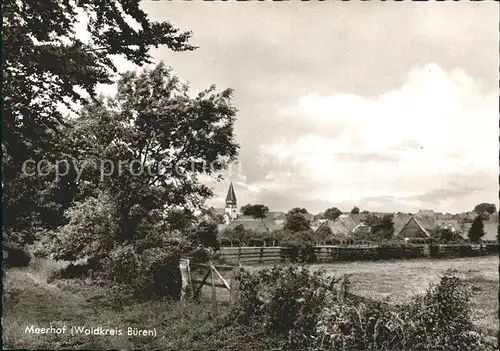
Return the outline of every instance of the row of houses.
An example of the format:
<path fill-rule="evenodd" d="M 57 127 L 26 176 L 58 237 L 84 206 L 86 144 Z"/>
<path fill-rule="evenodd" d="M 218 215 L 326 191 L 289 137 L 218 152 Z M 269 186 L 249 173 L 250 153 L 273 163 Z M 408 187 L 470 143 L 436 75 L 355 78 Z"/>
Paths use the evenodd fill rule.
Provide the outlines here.
<path fill-rule="evenodd" d="M 393 215 L 394 234 L 401 238 L 427 238 L 437 228 L 448 228 L 453 232 L 465 238 L 474 219 L 478 214 L 474 212 L 469 212 L 457 214 L 444 213 L 437 213 L 431 210 L 420 210 L 415 214 L 399 212 L 395 214 L 391 213 L 370 212 L 372 213 L 343 214 L 334 220 L 327 219 L 321 214 L 317 215 L 307 214 L 303 215 L 311 222 L 311 227 L 315 232 L 324 227 L 328 227 L 334 237 L 348 238 L 366 226 L 365 221 L 370 214 L 378 216 L 389 214 Z M 230 183 L 227 194 L 225 209 L 214 209 L 223 219 L 224 224 L 219 224 L 219 232 L 229 229 L 233 229 L 241 225 L 246 229 L 258 232 L 270 232 L 283 228 L 286 217 L 285 212 L 270 211 L 265 219 L 256 219 L 251 216 L 242 215 L 238 213 L 238 206 L 233 184 Z M 493 213 L 489 219 L 483 222 L 485 234 L 482 240 L 497 240 L 498 213 Z"/>
<path fill-rule="evenodd" d="M 416 214 L 404 213 L 399 213 L 393 214 L 394 232 L 396 236 L 404 238 L 425 238 L 430 236 L 431 232 L 438 228 L 448 228 L 453 232 L 466 238 L 475 214 L 457 219 L 451 218 L 444 218 L 438 214 L 422 211 Z M 369 214 L 342 214 L 335 220 L 331 220 L 320 218 L 310 215 L 308 219 L 311 221 L 311 230 L 316 231 L 323 227 L 328 227 L 332 234 L 337 237 L 349 238 L 357 231 L 366 226 L 364 222 Z M 239 216 L 228 224 L 223 224 L 219 225 L 219 230 L 233 229 L 241 224 L 245 229 L 260 232 L 270 232 L 284 228 L 285 213 L 270 213 L 268 217 L 262 220 L 254 218 L 250 216 Z M 496 240 L 498 223 L 498 214 L 494 213 L 488 220 L 483 221 L 485 234 L 482 240 Z"/>

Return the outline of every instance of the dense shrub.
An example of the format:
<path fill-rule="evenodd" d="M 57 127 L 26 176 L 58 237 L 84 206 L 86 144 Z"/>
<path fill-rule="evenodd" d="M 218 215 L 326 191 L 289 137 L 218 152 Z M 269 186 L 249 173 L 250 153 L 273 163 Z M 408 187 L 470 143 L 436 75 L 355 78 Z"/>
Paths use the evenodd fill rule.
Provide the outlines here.
<path fill-rule="evenodd" d="M 239 276 L 240 286 L 240 298 L 237 306 L 233 311 L 229 319 L 244 325 L 252 325 L 259 324 L 265 327 L 267 333 L 278 338 L 283 348 L 288 349 L 294 349 L 307 347 L 313 344 L 314 331 L 321 311 L 324 307 L 326 302 L 335 298 L 335 284 L 339 281 L 332 277 L 326 277 L 323 271 L 311 272 L 307 267 L 290 265 L 291 266 L 277 267 L 262 270 L 255 274 L 243 270 Z"/>
<path fill-rule="evenodd" d="M 5 233 L 3 233 L 3 241 L 2 246 L 4 259 L 3 260 L 4 265 L 8 267 L 23 267 L 28 266 L 31 259 L 29 252 L 25 250 L 25 242 L 20 238 L 16 241 L 17 237 L 14 235 L 8 235 Z"/>
<path fill-rule="evenodd" d="M 314 234 L 312 231 L 303 231 L 301 232 L 287 232 L 286 236 L 284 237 L 282 245 L 286 247 L 285 253 L 290 261 L 296 263 L 311 263 L 317 261 L 315 250 L 316 242 Z"/>
<path fill-rule="evenodd" d="M 153 211 L 140 222 L 132 240 L 124 240 L 118 228 L 120 217 L 116 204 L 109 194 L 102 194 L 96 198 L 87 198 L 84 202 L 76 204 L 67 213 L 69 223 L 57 230 L 50 232 L 38 243 L 37 251 L 41 256 L 50 253 L 55 260 L 86 260 L 89 267 L 74 267 L 66 272 L 61 272 L 61 277 L 69 277 L 86 276 L 92 269 L 92 277 L 105 279 L 140 298 L 145 298 L 166 296 L 179 298 L 181 289 L 181 280 L 178 265 L 180 257 L 184 254 L 201 251 L 206 243 L 214 243 L 213 227 L 205 223 L 196 230 L 189 230 L 189 234 L 184 234 L 178 230 L 169 230 Z"/>
<path fill-rule="evenodd" d="M 5 266 L 10 267 L 24 267 L 28 266 L 31 259 L 31 257 L 29 253 L 21 248 L 4 248 L 5 253 L 4 254 L 4 262 Z"/>
<path fill-rule="evenodd" d="M 441 349 L 466 350 L 476 349 L 480 341 L 479 335 L 472 330 L 470 299 L 472 291 L 464 285 L 458 277 L 454 276 L 451 270 L 444 274 L 439 284 L 430 288 L 424 295 L 415 297 L 412 302 L 401 308 L 401 317 L 406 323 L 402 327 L 406 332 L 406 342 L 413 347 L 437 350 Z"/>
<path fill-rule="evenodd" d="M 406 304 L 394 306 L 357 297 L 348 292 L 348 280 L 342 285 L 340 280 L 329 277 L 322 271 L 313 272 L 302 266 L 282 266 L 253 273 L 243 270 L 238 278 L 240 282 L 240 298 L 230 314 L 221 323 L 218 332 L 211 339 L 220 341 L 210 345 L 218 348 L 236 344 L 230 340 L 237 340 L 240 346 L 250 342 L 253 348 L 263 349 L 344 350 L 482 350 L 482 336 L 472 330 L 470 303 L 470 290 L 451 272 L 446 272 L 438 285 L 430 287 L 426 293 L 415 297 Z"/>

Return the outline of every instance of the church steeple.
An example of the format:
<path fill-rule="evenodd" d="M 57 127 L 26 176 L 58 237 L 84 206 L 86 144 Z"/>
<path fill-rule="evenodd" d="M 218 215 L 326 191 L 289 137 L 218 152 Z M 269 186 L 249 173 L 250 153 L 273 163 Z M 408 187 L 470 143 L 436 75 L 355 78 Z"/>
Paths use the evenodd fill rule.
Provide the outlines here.
<path fill-rule="evenodd" d="M 237 212 L 237 202 L 232 182 L 231 182 L 227 193 L 225 210 L 226 224 L 227 224 L 238 217 Z"/>
<path fill-rule="evenodd" d="M 227 193 L 226 200 L 226 205 L 232 205 L 236 206 L 236 202 L 237 202 L 233 186 L 232 182 L 231 182 Z"/>

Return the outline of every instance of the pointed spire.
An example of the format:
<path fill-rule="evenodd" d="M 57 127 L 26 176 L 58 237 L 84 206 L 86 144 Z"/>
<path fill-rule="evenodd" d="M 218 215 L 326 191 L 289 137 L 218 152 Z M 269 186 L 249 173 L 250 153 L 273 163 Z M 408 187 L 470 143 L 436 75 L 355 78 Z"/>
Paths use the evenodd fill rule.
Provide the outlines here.
<path fill-rule="evenodd" d="M 230 184 L 226 198 L 226 205 L 236 205 L 236 198 L 232 182 Z"/>

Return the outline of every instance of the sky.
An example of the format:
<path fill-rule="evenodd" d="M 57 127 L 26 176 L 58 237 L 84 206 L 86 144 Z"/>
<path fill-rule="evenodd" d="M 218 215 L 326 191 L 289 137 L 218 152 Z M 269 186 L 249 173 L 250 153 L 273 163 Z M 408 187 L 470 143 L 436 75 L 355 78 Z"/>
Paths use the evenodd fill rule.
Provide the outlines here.
<path fill-rule="evenodd" d="M 498 3 L 458 2 L 421 3 L 399 2 L 196 2 L 144 1 L 141 6 L 153 20 L 168 21 L 181 30 L 194 32 L 191 43 L 200 47 L 196 51 L 176 53 L 162 47 L 152 51 L 154 63 L 165 62 L 181 80 L 189 82 L 193 93 L 215 84 L 219 90 L 234 88 L 234 104 L 238 111 L 235 126 L 236 139 L 240 146 L 239 163 L 226 172 L 223 182 L 205 181 L 218 194 L 207 204 L 222 208 L 229 183 L 233 182 L 239 206 L 249 203 L 263 203 L 273 211 L 285 211 L 294 207 L 304 207 L 314 214 L 334 205 L 347 212 L 354 206 L 371 211 L 396 212 L 415 212 L 422 208 L 454 213 L 472 210 L 478 202 L 498 203 L 499 97 L 498 26 L 499 18 Z M 134 68 L 121 61 L 117 61 L 121 70 Z"/>

